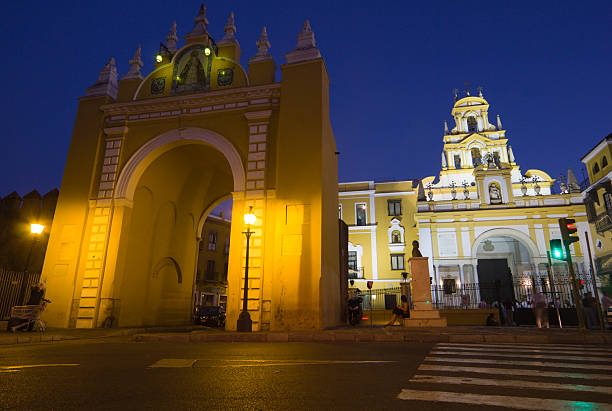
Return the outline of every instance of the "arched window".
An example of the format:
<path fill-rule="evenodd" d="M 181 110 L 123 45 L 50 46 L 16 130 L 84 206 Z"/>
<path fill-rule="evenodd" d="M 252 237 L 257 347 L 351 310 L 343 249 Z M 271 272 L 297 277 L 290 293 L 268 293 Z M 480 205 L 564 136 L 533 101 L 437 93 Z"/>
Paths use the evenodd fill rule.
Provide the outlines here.
<path fill-rule="evenodd" d="M 467 118 L 468 131 L 471 132 L 476 132 L 477 130 L 477 121 L 475 117 L 473 117 L 471 116 Z"/>
<path fill-rule="evenodd" d="M 482 164 L 482 158 L 481 153 L 479 148 L 475 147 L 471 149 L 472 163 L 474 167 L 476 167 L 481 164 Z"/>
<path fill-rule="evenodd" d="M 592 170 L 593 174 L 597 174 L 600 170 L 598 163 L 596 162 L 594 165 Z"/>
<path fill-rule="evenodd" d="M 606 157 L 605 155 L 602 159 L 602 169 L 606 167 L 608 164 L 608 162 Z"/>
<path fill-rule="evenodd" d="M 392 243 L 397 244 L 397 243 L 401 243 L 401 235 L 400 231 L 396 230 L 392 232 Z"/>

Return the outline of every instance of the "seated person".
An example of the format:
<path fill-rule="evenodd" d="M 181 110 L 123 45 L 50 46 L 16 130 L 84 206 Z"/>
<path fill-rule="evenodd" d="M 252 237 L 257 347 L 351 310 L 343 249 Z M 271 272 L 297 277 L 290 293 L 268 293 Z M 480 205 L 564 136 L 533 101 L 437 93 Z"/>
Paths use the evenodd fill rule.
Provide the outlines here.
<path fill-rule="evenodd" d="M 486 325 L 489 326 L 499 326 L 499 322 L 494 318 L 494 314 L 492 313 L 490 313 L 486 320 Z"/>
<path fill-rule="evenodd" d="M 395 322 L 401 318 L 409 318 L 410 314 L 409 310 L 408 299 L 406 295 L 402 295 L 401 298 L 402 303 L 400 307 L 396 307 L 393 311 L 393 315 L 392 319 L 384 326 L 390 326 L 394 324 Z"/>

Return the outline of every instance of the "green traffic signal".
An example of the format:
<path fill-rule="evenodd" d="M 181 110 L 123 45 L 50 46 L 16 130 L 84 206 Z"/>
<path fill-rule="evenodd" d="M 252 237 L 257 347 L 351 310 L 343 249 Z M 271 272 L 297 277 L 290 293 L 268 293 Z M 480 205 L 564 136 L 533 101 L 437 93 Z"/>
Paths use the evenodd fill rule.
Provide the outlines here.
<path fill-rule="evenodd" d="M 558 239 L 551 239 L 550 242 L 551 257 L 554 259 L 561 260 L 565 260 L 563 249 L 563 247 L 562 240 Z"/>

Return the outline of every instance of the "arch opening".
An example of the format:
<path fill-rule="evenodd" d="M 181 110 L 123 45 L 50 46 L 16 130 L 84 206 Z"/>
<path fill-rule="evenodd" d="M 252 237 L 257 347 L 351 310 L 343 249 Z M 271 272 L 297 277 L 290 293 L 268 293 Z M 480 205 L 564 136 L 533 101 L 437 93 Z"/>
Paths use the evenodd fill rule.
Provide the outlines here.
<path fill-rule="evenodd" d="M 115 279 L 115 292 L 120 302 L 118 321 L 119 326 L 185 324 L 196 319 L 194 305 L 202 303 L 202 292 L 206 287 L 213 288 L 207 281 L 206 262 L 214 258 L 216 268 L 209 270 L 212 275 L 219 273 L 219 267 L 224 277 L 214 278 L 217 297 L 215 303 L 222 302 L 220 296 L 227 294 L 227 263 L 229 256 L 229 237 L 231 222 L 223 222 L 223 229 L 212 230 L 209 226 L 225 218 L 209 214 L 222 202 L 232 198 L 237 180 L 230 160 L 223 151 L 197 139 L 188 139 L 178 142 L 169 142 L 148 151 L 148 155 L 132 166 L 129 175 L 123 182 L 122 197 L 131 200 L 132 207 L 123 223 Z"/>

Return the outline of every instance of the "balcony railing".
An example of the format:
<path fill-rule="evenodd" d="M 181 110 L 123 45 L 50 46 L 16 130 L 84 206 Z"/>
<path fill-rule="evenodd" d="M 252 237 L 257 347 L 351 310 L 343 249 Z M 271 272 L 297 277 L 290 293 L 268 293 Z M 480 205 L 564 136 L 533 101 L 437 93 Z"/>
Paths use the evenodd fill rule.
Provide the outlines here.
<path fill-rule="evenodd" d="M 612 227 L 612 218 L 610 214 L 606 212 L 598 216 L 595 222 L 596 230 L 598 232 L 604 232 L 611 229 Z"/>

